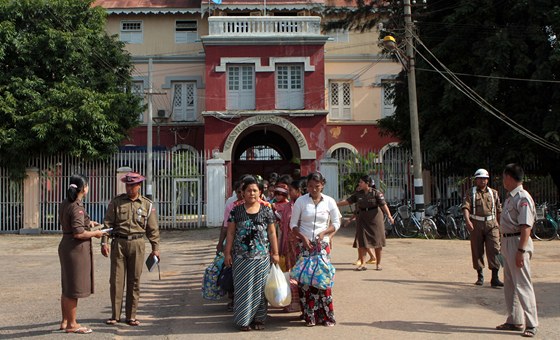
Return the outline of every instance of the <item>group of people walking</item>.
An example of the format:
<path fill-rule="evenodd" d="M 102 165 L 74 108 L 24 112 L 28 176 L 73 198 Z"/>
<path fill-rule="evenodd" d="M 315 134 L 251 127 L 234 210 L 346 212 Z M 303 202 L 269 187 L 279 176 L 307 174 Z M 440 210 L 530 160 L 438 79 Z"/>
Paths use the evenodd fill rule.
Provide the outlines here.
<path fill-rule="evenodd" d="M 326 181 L 320 172 L 312 172 L 305 179 L 294 181 L 287 175 L 274 182 L 265 182 L 258 176 L 246 175 L 234 184 L 234 194 L 227 202 L 217 250 L 224 253 L 224 265 L 232 268 L 234 288 L 232 306 L 234 323 L 243 331 L 264 329 L 268 307 L 264 292 L 264 287 L 271 264 L 282 264 L 285 270 L 289 270 L 300 260 L 320 253 L 330 262 L 331 238 L 341 226 L 341 215 L 337 206 L 356 204 L 356 233 L 353 247 L 358 249 L 357 271 L 366 270 L 366 263 L 376 263 L 376 269 L 381 270 L 382 249 L 385 245 L 384 214 L 393 222 L 382 192 L 376 189 L 374 180 L 369 176 L 360 177 L 356 192 L 345 200 L 337 202 L 323 192 Z M 109 204 L 102 228 L 89 218 L 82 201 L 89 191 L 88 180 L 84 175 L 72 175 L 66 197 L 60 206 L 60 223 L 63 233 L 59 247 L 62 287 L 61 305 L 62 315 L 60 329 L 66 332 L 85 334 L 93 331 L 77 322 L 77 300 L 94 293 L 92 238 L 101 238 L 101 254 L 111 259 L 110 280 L 111 317 L 105 321 L 111 326 L 121 321 L 122 305 L 126 286 L 125 322 L 133 327 L 141 324 L 136 318 L 139 298 L 139 283 L 145 257 L 145 236 L 151 245 L 151 256 L 159 257 L 159 231 L 156 212 L 151 200 L 140 194 L 140 186 L 144 179 L 139 173 L 130 172 L 120 179 L 126 186 L 126 193 L 115 197 Z M 508 315 L 505 323 L 495 327 L 500 330 L 522 331 L 524 337 L 536 336 L 538 322 L 535 295 L 531 280 L 530 262 L 534 249 L 530 235 L 536 216 L 535 205 L 531 196 L 523 187 L 524 171 L 518 164 L 508 164 L 502 173 L 503 185 L 508 192 L 502 208 L 498 192 L 488 186 L 489 174 L 484 168 L 475 172 L 475 186 L 467 193 L 462 208 L 470 235 L 473 268 L 477 271 L 476 285 L 484 285 L 484 253 L 492 273 L 491 286 L 495 288 L 503 287 Z M 298 294 L 302 320 L 310 327 L 317 325 L 332 326 L 336 324 L 332 292 L 330 286 L 320 288 L 298 282 Z M 500 280 L 498 274 L 500 267 L 504 267 L 504 283 Z M 275 188 L 267 198 L 265 184 Z M 372 247 L 376 253 L 366 262 L 366 256 Z"/>
<path fill-rule="evenodd" d="M 91 220 L 84 207 L 83 201 L 89 190 L 88 179 L 84 175 L 71 175 L 66 199 L 60 204 L 59 217 L 63 235 L 58 249 L 61 267 L 62 294 L 61 299 L 62 320 L 60 324 L 60 330 L 69 333 L 85 334 L 93 332 L 90 328 L 80 325 L 77 321 L 77 309 L 78 299 L 87 297 L 94 293 L 93 238 L 101 238 L 101 254 L 111 259 L 110 275 L 110 295 L 112 314 L 106 322 L 109 326 L 121 322 L 122 305 L 126 286 L 125 323 L 131 326 L 141 325 L 136 316 L 140 293 L 140 280 L 145 258 L 145 236 L 151 244 L 151 255 L 159 257 L 159 231 L 156 212 L 151 200 L 141 195 L 140 188 L 145 178 L 137 173 L 131 172 L 120 178 L 126 188 L 126 193 L 119 195 L 111 200 L 102 224 Z"/>

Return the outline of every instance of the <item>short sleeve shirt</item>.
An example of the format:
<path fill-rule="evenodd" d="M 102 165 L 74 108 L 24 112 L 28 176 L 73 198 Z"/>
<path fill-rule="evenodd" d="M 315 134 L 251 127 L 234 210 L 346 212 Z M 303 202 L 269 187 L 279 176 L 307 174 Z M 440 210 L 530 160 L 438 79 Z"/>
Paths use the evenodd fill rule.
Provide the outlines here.
<path fill-rule="evenodd" d="M 509 193 L 507 198 L 504 203 L 504 208 L 500 220 L 501 233 L 512 233 L 519 232 L 520 226 L 525 225 L 532 227 L 536 219 L 536 213 L 534 201 L 529 193 L 520 185 Z"/>
<path fill-rule="evenodd" d="M 494 205 L 496 213 L 502 213 L 502 205 L 501 205 L 498 192 L 492 188 L 486 187 L 485 190 L 481 190 L 476 187 L 475 188 L 474 211 L 474 215 L 481 216 L 488 216 L 492 215 L 492 209 Z M 473 205 L 472 190 L 469 190 L 462 205 L 462 209 L 467 209 L 472 215 L 473 211 Z M 495 200 L 492 203 L 492 197 Z M 492 195 L 490 194 L 490 190 L 492 191 Z"/>
<path fill-rule="evenodd" d="M 234 207 L 231 211 L 228 221 L 235 223 L 236 229 L 233 246 L 234 257 L 248 259 L 263 259 L 269 256 L 268 226 L 274 223 L 275 219 L 271 207 L 261 204 L 259 210 L 256 214 L 252 215 L 247 214 L 244 204 L 241 204 Z"/>
<path fill-rule="evenodd" d="M 356 204 L 357 209 L 363 209 L 374 208 L 382 206 L 386 204 L 383 193 L 379 191 L 372 188 L 369 191 L 365 192 L 361 190 L 348 197 L 347 200 L 350 204 Z"/>
<path fill-rule="evenodd" d="M 80 234 L 89 229 L 90 219 L 87 213 L 84 208 L 83 202 L 78 199 L 72 203 L 68 200 L 63 201 L 60 205 L 60 223 L 62 230 L 64 234 Z"/>

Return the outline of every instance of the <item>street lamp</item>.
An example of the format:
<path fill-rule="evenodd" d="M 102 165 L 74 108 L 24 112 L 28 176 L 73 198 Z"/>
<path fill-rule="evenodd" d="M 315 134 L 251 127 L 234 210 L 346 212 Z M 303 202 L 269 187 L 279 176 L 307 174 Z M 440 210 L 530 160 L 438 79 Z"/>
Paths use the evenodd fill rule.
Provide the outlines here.
<path fill-rule="evenodd" d="M 395 38 L 389 35 L 383 38 L 383 46 L 395 54 L 407 72 L 409 99 L 411 139 L 413 163 L 414 193 L 415 210 L 418 215 L 422 216 L 424 211 L 424 192 L 422 174 L 422 157 L 420 145 L 417 99 L 415 72 L 415 62 L 413 48 L 413 40 L 412 31 L 414 26 L 411 16 L 411 7 L 410 0 L 404 0 L 406 54 L 397 46 Z"/>

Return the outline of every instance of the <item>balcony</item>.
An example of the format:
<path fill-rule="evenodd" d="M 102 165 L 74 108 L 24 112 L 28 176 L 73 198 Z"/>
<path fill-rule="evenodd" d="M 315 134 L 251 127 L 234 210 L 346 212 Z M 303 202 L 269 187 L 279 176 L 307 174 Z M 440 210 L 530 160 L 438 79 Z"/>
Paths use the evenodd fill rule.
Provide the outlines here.
<path fill-rule="evenodd" d="M 329 38 L 321 34 L 321 18 L 317 16 L 285 16 L 281 17 L 267 16 L 213 16 L 209 18 L 209 35 L 202 37 L 203 43 L 208 44 L 241 44 L 277 43 L 295 42 L 318 43 L 323 43 Z"/>

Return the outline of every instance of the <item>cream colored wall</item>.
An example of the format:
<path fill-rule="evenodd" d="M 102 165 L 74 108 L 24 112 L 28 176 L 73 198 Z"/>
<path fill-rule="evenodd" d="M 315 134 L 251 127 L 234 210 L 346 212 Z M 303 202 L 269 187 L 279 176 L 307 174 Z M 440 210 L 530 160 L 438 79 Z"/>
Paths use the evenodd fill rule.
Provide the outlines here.
<path fill-rule="evenodd" d="M 378 45 L 379 41 L 379 32 L 377 30 L 365 33 L 355 32 L 349 32 L 349 42 L 334 42 L 330 41 L 326 43 L 325 48 L 326 52 L 332 55 L 338 54 L 340 55 L 363 54 L 376 54 L 380 53 L 380 49 Z"/>
<path fill-rule="evenodd" d="M 156 115 L 158 109 L 166 109 L 168 116 L 171 112 L 173 95 L 172 89 L 162 89 L 166 81 L 166 77 L 201 77 L 204 87 L 205 71 L 204 61 L 197 63 L 178 63 L 168 64 L 153 63 L 152 76 L 153 92 L 158 93 L 166 93 L 162 95 L 158 94 L 153 96 L 153 115 Z M 197 88 L 197 116 L 199 121 L 203 120 L 200 115 L 205 109 L 205 88 Z M 147 80 L 148 74 L 148 64 L 136 64 L 132 76 L 135 77 L 143 77 Z M 144 124 L 146 121 L 147 114 L 144 114 Z"/>
<path fill-rule="evenodd" d="M 120 32 L 120 23 L 124 20 L 139 20 L 143 21 L 143 44 L 126 44 L 125 47 L 133 56 L 158 55 L 195 54 L 203 51 L 202 43 L 200 42 L 185 44 L 175 44 L 175 20 L 197 20 L 198 32 L 199 36 L 208 35 L 208 24 L 207 19 L 201 20 L 199 13 L 191 15 L 163 15 L 159 16 L 137 15 L 132 16 L 120 15 L 115 15 L 109 16 L 106 27 L 109 34 L 118 36 Z"/>
<path fill-rule="evenodd" d="M 400 64 L 388 61 L 358 62 L 329 62 L 327 57 L 327 61 L 325 66 L 326 86 L 326 99 L 327 110 L 329 109 L 328 90 L 328 80 L 348 80 L 349 77 L 355 77 L 352 81 L 354 85 L 352 88 L 352 122 L 373 122 L 381 118 L 382 109 L 381 104 L 381 87 L 377 84 L 380 80 L 381 75 L 394 75 L 399 73 L 402 68 Z"/>

